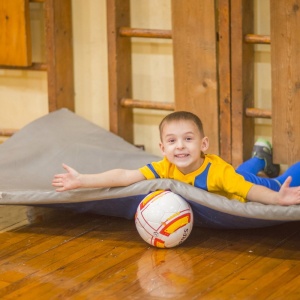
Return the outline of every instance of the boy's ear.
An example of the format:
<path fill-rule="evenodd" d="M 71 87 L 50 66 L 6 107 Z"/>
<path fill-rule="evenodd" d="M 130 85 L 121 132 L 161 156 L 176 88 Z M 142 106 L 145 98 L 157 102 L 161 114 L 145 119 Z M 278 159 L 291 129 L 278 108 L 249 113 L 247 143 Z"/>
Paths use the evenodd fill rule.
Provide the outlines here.
<path fill-rule="evenodd" d="M 164 146 L 162 142 L 160 142 L 159 145 L 161 151 L 163 155 L 165 155 L 164 148 Z"/>
<path fill-rule="evenodd" d="M 204 137 L 202 140 L 201 149 L 202 152 L 204 152 L 208 150 L 209 146 L 209 141 L 208 137 Z"/>

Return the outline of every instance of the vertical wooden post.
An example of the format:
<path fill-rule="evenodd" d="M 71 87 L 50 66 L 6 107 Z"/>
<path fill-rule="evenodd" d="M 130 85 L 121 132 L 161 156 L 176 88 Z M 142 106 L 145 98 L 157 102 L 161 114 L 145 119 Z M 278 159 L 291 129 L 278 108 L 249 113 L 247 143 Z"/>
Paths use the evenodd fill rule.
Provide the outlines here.
<path fill-rule="evenodd" d="M 253 16 L 253 0 L 237 0 L 231 2 L 231 62 L 232 104 L 232 163 L 235 167 L 251 156 L 251 151 L 253 147 L 254 139 L 254 119 L 245 117 L 245 111 L 246 107 L 253 107 L 254 101 L 254 45 L 244 43 L 244 35 L 253 32 L 254 17 Z"/>
<path fill-rule="evenodd" d="M 74 111 L 74 84 L 72 32 L 72 17 L 71 0 L 45 0 L 45 14 L 46 48 L 48 84 L 48 93 L 49 111 L 53 111 L 64 107 Z"/>
<path fill-rule="evenodd" d="M 210 152 L 219 153 L 219 138 L 218 134 L 219 130 L 218 113 L 217 84 L 216 39 L 215 16 L 215 0 L 209 0 L 203 1 L 195 0 L 172 0 L 172 30 L 174 58 L 175 103 L 175 110 L 187 110 L 195 113 L 202 119 L 206 135 L 210 137 Z"/>
<path fill-rule="evenodd" d="M 232 162 L 232 158 L 231 147 L 232 147 L 231 126 L 232 121 L 231 118 L 231 86 L 230 51 L 230 41 L 231 37 L 230 32 L 230 0 L 217 0 L 218 18 L 218 49 L 218 68 L 219 90 L 219 116 L 220 128 L 219 132 L 220 136 L 220 156 L 226 161 L 230 163 Z"/>
<path fill-rule="evenodd" d="M 284 164 L 291 164 L 300 159 L 300 124 L 299 120 L 300 112 L 300 107 L 299 103 L 300 95 L 300 70 L 299 66 L 300 56 L 300 37 L 299 33 L 300 15 L 300 1 L 290 0 L 271 0 L 270 6 L 271 10 L 271 63 L 272 85 L 272 129 L 274 156 L 274 162 Z"/>
<path fill-rule="evenodd" d="M 121 26 L 130 27 L 130 0 L 107 0 L 107 23 L 108 45 L 109 84 L 109 100 L 110 122 L 110 130 L 114 133 L 122 137 L 129 142 L 133 143 L 133 112 L 131 108 L 125 108 L 121 106 L 121 98 L 132 98 L 132 82 L 131 49 L 131 42 L 130 38 L 120 36 L 118 30 Z"/>

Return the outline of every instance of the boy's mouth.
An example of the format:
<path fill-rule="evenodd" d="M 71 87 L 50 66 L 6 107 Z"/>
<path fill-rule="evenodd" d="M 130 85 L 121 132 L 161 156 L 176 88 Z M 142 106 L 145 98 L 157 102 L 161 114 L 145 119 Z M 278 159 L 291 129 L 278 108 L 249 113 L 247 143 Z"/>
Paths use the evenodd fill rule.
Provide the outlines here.
<path fill-rule="evenodd" d="M 175 157 L 180 158 L 184 158 L 189 156 L 189 154 L 176 154 Z"/>

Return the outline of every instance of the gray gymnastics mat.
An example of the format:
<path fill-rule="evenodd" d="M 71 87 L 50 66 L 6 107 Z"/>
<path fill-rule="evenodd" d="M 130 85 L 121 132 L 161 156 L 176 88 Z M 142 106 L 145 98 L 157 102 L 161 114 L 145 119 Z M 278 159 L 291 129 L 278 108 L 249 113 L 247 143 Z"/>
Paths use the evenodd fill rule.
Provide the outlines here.
<path fill-rule="evenodd" d="M 65 163 L 73 167 L 82 173 L 95 173 L 114 168 L 138 168 L 150 162 L 161 158 L 147 153 L 126 142 L 121 138 L 107 131 L 66 109 L 60 109 L 36 120 L 26 126 L 6 141 L 0 145 L 0 204 L 7 205 L 22 205 L 68 209 L 81 213 L 87 212 L 102 215 L 109 215 L 133 219 L 138 204 L 147 193 L 159 189 L 169 189 L 185 198 L 192 206 L 196 226 L 223 228 L 248 228 L 269 226 L 284 222 L 300 220 L 300 206 L 285 207 L 255 203 L 242 203 L 219 196 L 180 182 L 166 179 L 157 179 L 140 182 L 127 187 L 66 191 L 62 193 L 56 192 L 51 183 L 54 174 L 63 172 L 61 165 Z"/>

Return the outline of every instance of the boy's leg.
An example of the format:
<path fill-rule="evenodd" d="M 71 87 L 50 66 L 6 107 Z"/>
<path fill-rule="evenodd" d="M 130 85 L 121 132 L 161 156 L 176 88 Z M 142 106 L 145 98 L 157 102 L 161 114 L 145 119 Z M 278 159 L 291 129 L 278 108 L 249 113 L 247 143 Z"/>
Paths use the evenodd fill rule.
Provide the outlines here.
<path fill-rule="evenodd" d="M 277 181 L 281 183 L 282 185 L 289 175 L 290 176 L 292 177 L 292 181 L 290 185 L 291 187 L 300 186 L 300 162 L 297 162 L 291 166 L 281 175 L 276 178 Z"/>
<path fill-rule="evenodd" d="M 255 175 L 260 171 L 264 171 L 266 175 L 271 178 L 278 177 L 280 170 L 280 166 L 277 164 L 273 164 L 272 159 L 272 148 L 271 144 L 267 141 L 263 139 L 258 139 L 255 144 L 253 148 L 252 154 L 252 158 L 248 160 L 243 163 L 237 168 L 237 172 L 247 173 L 251 173 Z"/>
<path fill-rule="evenodd" d="M 272 164 L 272 149 L 271 144 L 264 140 L 260 139 L 255 143 L 253 150 L 253 157 L 242 164 L 236 169 L 237 173 L 241 174 L 246 180 L 252 182 L 256 184 L 265 186 L 273 190 L 279 190 L 284 181 L 290 176 L 292 177 L 292 181 L 290 185 L 292 187 L 300 186 L 300 161 L 294 164 L 285 171 L 282 175 L 278 176 L 280 170 L 279 165 Z M 265 171 L 265 173 L 274 179 L 258 177 L 256 174 L 261 171 Z"/>
<path fill-rule="evenodd" d="M 236 172 L 243 176 L 245 179 L 246 180 L 255 184 L 264 186 L 271 189 L 275 191 L 279 191 L 281 186 L 281 184 L 277 179 L 277 178 L 275 179 L 260 177 L 254 174 L 240 170 L 236 170 Z"/>
<path fill-rule="evenodd" d="M 262 159 L 256 157 L 252 157 L 252 158 L 242 163 L 236 170 L 237 172 L 241 172 L 250 173 L 255 175 L 264 170 L 265 165 L 265 161 Z"/>
<path fill-rule="evenodd" d="M 289 187 L 293 187 L 300 186 L 300 162 L 297 162 L 290 167 L 281 175 L 273 179 L 260 177 L 246 171 L 242 170 L 237 170 L 237 174 L 238 173 L 243 176 L 246 180 L 256 184 L 265 186 L 273 190 L 278 191 L 286 179 L 290 176 L 292 177 L 292 181 Z"/>

